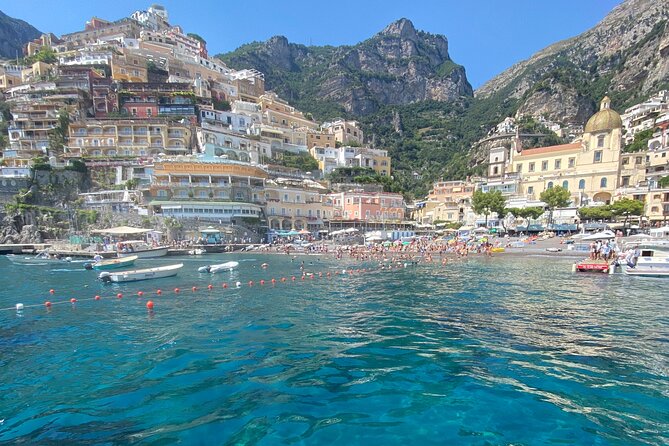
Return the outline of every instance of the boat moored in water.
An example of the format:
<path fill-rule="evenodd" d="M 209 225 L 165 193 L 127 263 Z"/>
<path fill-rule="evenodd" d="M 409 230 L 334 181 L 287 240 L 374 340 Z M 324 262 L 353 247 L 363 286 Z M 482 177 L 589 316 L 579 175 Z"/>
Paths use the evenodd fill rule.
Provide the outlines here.
<path fill-rule="evenodd" d="M 100 271 L 104 271 L 114 269 L 122 268 L 132 266 L 137 259 L 138 259 L 138 255 L 128 256 L 129 257 L 114 258 L 86 264 L 83 266 L 87 269 L 91 269 Z"/>
<path fill-rule="evenodd" d="M 167 256 L 169 247 L 167 246 L 153 246 L 141 240 L 132 240 L 118 243 L 117 248 L 117 256 L 122 257 L 137 256 L 137 258 L 153 258 Z"/>
<path fill-rule="evenodd" d="M 222 271 L 231 271 L 237 268 L 239 264 L 239 262 L 234 261 L 231 261 L 220 264 L 209 265 L 198 268 L 198 272 L 205 273 L 214 273 Z"/>
<path fill-rule="evenodd" d="M 177 275 L 179 269 L 183 268 L 183 263 L 176 264 L 144 269 L 127 271 L 113 272 L 105 271 L 99 274 L 99 279 L 105 282 L 124 283 L 152 279 L 170 277 Z"/>
<path fill-rule="evenodd" d="M 83 262 L 84 260 L 75 261 L 70 257 L 54 257 L 47 251 L 43 251 L 35 255 L 28 256 L 22 255 L 9 254 L 5 257 L 14 264 L 33 265 L 44 265 L 59 264 L 75 262 Z"/>
<path fill-rule="evenodd" d="M 661 277 L 669 277 L 669 243 L 643 243 L 634 248 L 638 255 L 635 260 L 634 255 L 624 260 L 620 260 L 618 263 L 623 273 L 632 276 Z"/>

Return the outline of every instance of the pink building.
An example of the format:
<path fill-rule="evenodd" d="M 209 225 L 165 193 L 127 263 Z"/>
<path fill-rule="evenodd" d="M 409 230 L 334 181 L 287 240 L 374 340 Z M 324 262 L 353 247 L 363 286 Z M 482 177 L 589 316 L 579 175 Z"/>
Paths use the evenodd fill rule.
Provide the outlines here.
<path fill-rule="evenodd" d="M 332 204 L 332 220 L 355 220 L 373 222 L 399 222 L 404 219 L 405 211 L 405 203 L 402 195 L 397 193 L 379 192 L 350 191 L 338 193 L 330 194 L 329 199 Z"/>

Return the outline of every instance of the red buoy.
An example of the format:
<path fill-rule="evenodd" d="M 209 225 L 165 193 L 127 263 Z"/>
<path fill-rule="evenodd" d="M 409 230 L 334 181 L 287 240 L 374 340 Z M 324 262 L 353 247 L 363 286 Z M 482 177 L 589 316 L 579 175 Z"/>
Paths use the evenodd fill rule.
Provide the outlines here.
<path fill-rule="evenodd" d="M 271 281 L 272 284 L 276 284 L 276 279 L 272 278 Z"/>
<path fill-rule="evenodd" d="M 52 303 L 50 301 L 46 301 L 45 304 L 45 305 L 47 308 L 51 307 Z"/>
<path fill-rule="evenodd" d="M 100 300 L 100 296 L 98 295 L 97 295 L 93 298 L 96 300 Z"/>
<path fill-rule="evenodd" d="M 223 283 L 222 286 L 223 288 L 227 288 L 228 287 L 227 283 Z"/>
<path fill-rule="evenodd" d="M 161 295 L 162 294 L 162 290 L 159 289 L 156 291 L 157 295 Z"/>
<path fill-rule="evenodd" d="M 249 281 L 248 284 L 249 286 L 253 286 L 254 284 L 254 282 L 253 281 Z"/>
<path fill-rule="evenodd" d="M 72 298 L 71 297 L 70 302 L 74 304 L 75 302 L 76 304 L 77 300 L 76 298 Z"/>
<path fill-rule="evenodd" d="M 142 291 L 138 291 L 137 293 L 138 297 L 142 297 L 144 293 Z"/>
<path fill-rule="evenodd" d="M 174 291 L 175 293 L 179 293 L 180 291 L 180 289 L 179 288 L 175 288 Z"/>
<path fill-rule="evenodd" d="M 55 290 L 54 289 L 50 289 L 49 292 L 49 293 L 53 295 L 55 292 Z"/>
<path fill-rule="evenodd" d="M 198 288 L 195 286 L 193 286 L 192 289 L 193 292 L 197 291 Z"/>
<path fill-rule="evenodd" d="M 147 309 L 149 310 L 153 310 L 154 306 L 154 303 L 151 301 L 147 301 L 146 306 Z"/>
<path fill-rule="evenodd" d="M 120 299 L 124 296 L 123 295 L 122 293 L 118 293 L 117 296 L 118 299 Z"/>
<path fill-rule="evenodd" d="M 208 287 L 209 290 L 212 290 L 213 289 L 213 285 L 211 284 L 209 284 Z"/>
<path fill-rule="evenodd" d="M 295 275 L 294 277 L 293 275 L 291 278 L 292 281 L 295 281 L 296 279 Z"/>
<path fill-rule="evenodd" d="M 260 285 L 264 285 L 265 283 L 264 279 L 261 279 L 260 281 Z"/>

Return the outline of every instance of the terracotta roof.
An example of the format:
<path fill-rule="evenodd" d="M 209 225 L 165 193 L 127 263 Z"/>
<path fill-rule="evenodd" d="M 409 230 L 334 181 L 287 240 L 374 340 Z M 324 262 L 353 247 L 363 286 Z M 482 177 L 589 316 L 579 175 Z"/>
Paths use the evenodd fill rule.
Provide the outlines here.
<path fill-rule="evenodd" d="M 526 149 L 521 152 L 518 156 L 526 156 L 535 155 L 554 152 L 567 151 L 571 151 L 576 150 L 581 148 L 581 142 L 576 142 L 578 143 L 574 143 L 552 146 L 535 148 L 531 149 Z"/>

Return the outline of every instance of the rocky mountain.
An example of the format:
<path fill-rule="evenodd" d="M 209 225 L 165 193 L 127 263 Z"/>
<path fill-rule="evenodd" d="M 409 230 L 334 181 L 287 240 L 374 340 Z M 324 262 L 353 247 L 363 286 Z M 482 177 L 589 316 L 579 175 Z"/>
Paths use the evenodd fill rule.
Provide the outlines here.
<path fill-rule="evenodd" d="M 612 97 L 613 107 L 621 110 L 659 90 L 669 86 L 669 2 L 653 0 L 627 0 L 615 8 L 596 26 L 578 36 L 554 44 L 540 51 L 527 60 L 516 64 L 483 85 L 475 94 L 477 98 L 495 103 L 515 102 L 516 114 L 543 115 L 558 121 L 583 123 L 596 109 L 596 104 L 606 92 Z"/>
<path fill-rule="evenodd" d="M 267 86 L 303 110 L 312 112 L 321 119 L 343 114 L 358 116 L 367 115 L 375 112 L 385 105 L 403 105 L 428 100 L 449 102 L 472 96 L 472 89 L 467 80 L 464 68 L 452 61 L 448 53 L 448 43 L 446 37 L 416 30 L 410 20 L 402 19 L 393 23 L 371 38 L 353 46 L 307 46 L 291 43 L 283 36 L 272 37 L 267 42 L 257 42 L 245 45 L 230 53 L 218 55 L 220 59 L 233 68 L 254 68 L 265 73 Z"/>
<path fill-rule="evenodd" d="M 24 44 L 31 40 L 38 38 L 42 33 L 25 21 L 9 17 L 0 10 L 0 58 L 6 58 L 10 59 L 22 56 L 22 48 Z"/>

